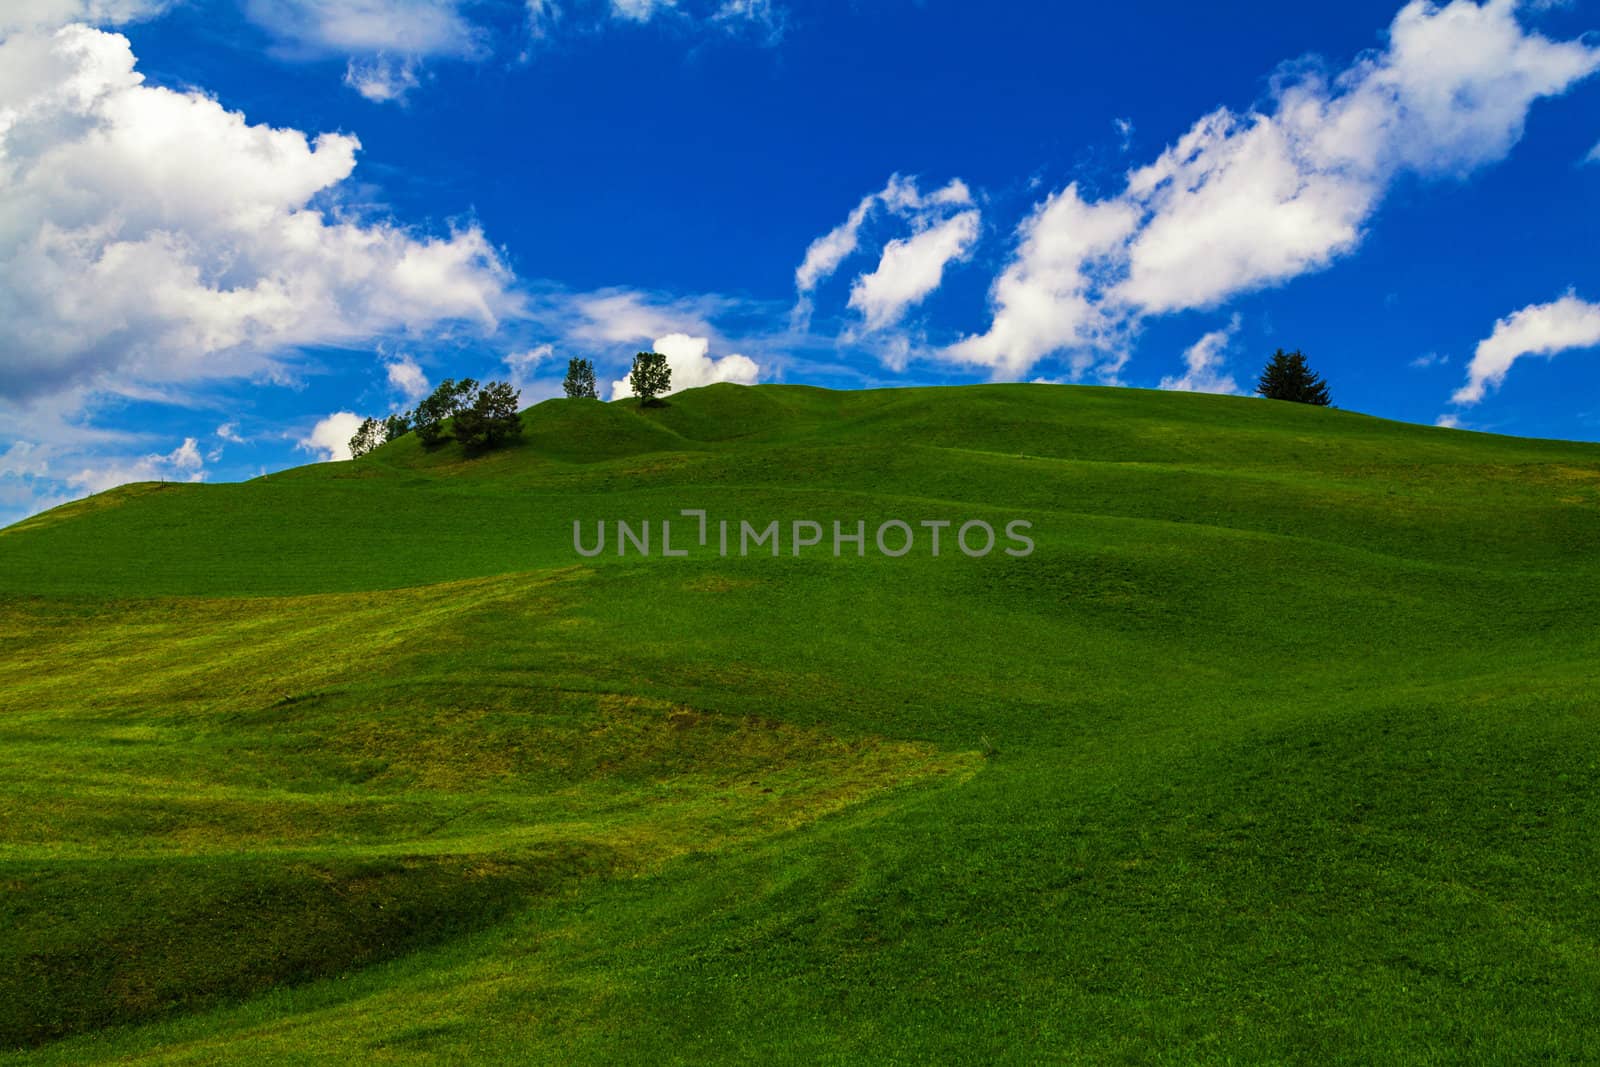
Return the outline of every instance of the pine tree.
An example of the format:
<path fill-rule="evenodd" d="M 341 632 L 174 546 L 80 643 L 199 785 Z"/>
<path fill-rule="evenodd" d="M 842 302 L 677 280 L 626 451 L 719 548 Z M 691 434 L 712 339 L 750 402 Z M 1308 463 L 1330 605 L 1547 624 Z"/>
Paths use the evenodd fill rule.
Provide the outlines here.
<path fill-rule="evenodd" d="M 564 384 L 566 398 L 598 398 L 594 368 L 591 360 L 574 358 L 569 361 L 567 374 Z"/>
<path fill-rule="evenodd" d="M 1263 397 L 1327 407 L 1332 402 L 1328 386 L 1322 377 L 1311 371 L 1304 355 L 1298 350 L 1288 354 L 1279 348 L 1263 370 L 1258 381 L 1257 392 Z"/>
<path fill-rule="evenodd" d="M 641 352 L 636 354 L 629 380 L 632 390 L 639 398 L 642 406 L 657 403 L 656 398 L 670 390 L 671 370 L 664 355 L 656 352 Z"/>

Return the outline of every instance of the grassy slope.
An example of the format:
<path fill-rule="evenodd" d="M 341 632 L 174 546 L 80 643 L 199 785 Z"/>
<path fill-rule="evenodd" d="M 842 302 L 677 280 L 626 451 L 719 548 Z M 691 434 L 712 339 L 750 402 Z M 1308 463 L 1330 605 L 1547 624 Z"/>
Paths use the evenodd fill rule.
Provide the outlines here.
<path fill-rule="evenodd" d="M 308 467 L 237 486 L 131 486 L 0 532 L 0 733 L 0 953 L 23 964 L 0 969 L 0 1032 L 21 1043 L 142 1019 L 34 1049 L 41 1060 L 520 1056 L 631 1059 L 1064 1056 L 1175 1062 L 1307 1058 L 1360 1062 L 1431 1048 L 1440 1058 L 1583 1059 L 1586 1022 L 1600 1015 L 1594 599 L 1600 582 L 1600 447 L 1461 434 L 1267 402 L 1115 390 L 1012 386 L 854 393 L 722 386 L 679 395 L 664 409 L 551 401 L 529 411 L 524 444 L 471 462 L 403 440 L 357 463 Z M 1030 559 L 575 559 L 570 520 L 669 518 L 688 506 L 736 519 L 1031 518 L 1039 548 Z"/>

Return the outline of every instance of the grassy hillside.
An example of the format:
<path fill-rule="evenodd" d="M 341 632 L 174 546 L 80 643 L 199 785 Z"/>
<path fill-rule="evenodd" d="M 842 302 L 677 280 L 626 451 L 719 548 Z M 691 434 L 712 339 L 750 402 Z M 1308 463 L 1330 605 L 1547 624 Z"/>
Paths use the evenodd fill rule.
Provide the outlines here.
<path fill-rule="evenodd" d="M 720 385 L 674 396 L 664 408 L 552 400 L 526 412 L 524 441 L 476 460 L 402 439 L 357 462 L 305 467 L 242 484 L 125 486 L 0 532 L 0 1045 L 20 1062 L 621 1061 L 1583 1062 L 1600 1005 L 1600 631 L 1600 446 L 1466 434 L 1266 401 L 1105 389 L 1005 386 L 858 392 Z M 719 519 L 861 521 L 1028 520 L 1038 549 L 1026 558 L 940 554 L 748 557 L 577 556 L 571 522 L 672 520 L 675 545 L 693 541 L 685 507 Z"/>

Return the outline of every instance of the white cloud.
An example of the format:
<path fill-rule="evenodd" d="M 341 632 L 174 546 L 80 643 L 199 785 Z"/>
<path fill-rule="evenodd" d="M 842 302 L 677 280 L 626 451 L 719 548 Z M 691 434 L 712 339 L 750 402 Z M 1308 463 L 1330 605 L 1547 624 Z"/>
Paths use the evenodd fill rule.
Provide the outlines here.
<path fill-rule="evenodd" d="M 1443 428 L 1457 429 L 1463 427 L 1460 419 L 1456 414 L 1446 413 L 1438 416 L 1435 421 L 1435 426 Z"/>
<path fill-rule="evenodd" d="M 1479 403 L 1489 389 L 1498 388 L 1517 359 L 1528 355 L 1553 356 L 1563 351 L 1600 346 L 1600 305 L 1588 303 L 1570 293 L 1551 303 L 1528 306 L 1497 322 L 1490 336 L 1478 344 L 1468 369 L 1467 382 L 1452 395 L 1452 403 L 1467 406 Z"/>
<path fill-rule="evenodd" d="M 554 346 L 546 343 L 522 352 L 512 353 L 503 358 L 510 382 L 520 392 L 520 404 L 525 407 L 553 398 L 566 395 L 564 385 L 566 366 L 565 361 L 557 360 Z"/>
<path fill-rule="evenodd" d="M 244 0 L 245 15 L 289 46 L 315 54 L 373 55 L 387 53 L 415 57 L 473 58 L 484 49 L 484 31 L 466 18 L 461 0 L 340 0 L 335 4 L 322 0 Z"/>
<path fill-rule="evenodd" d="M 561 6 L 553 0 L 527 0 L 526 4 L 529 34 L 536 39 L 548 38 L 561 16 Z"/>
<path fill-rule="evenodd" d="M 418 61 L 411 56 L 399 59 L 386 55 L 380 55 L 367 60 L 351 59 L 347 65 L 345 84 L 354 89 L 363 97 L 375 103 L 403 102 L 409 93 L 420 86 Z"/>
<path fill-rule="evenodd" d="M 531 385 L 539 368 L 550 362 L 554 356 L 554 346 L 546 343 L 525 351 L 506 355 L 503 360 L 513 384 L 521 388 Z"/>
<path fill-rule="evenodd" d="M 707 302 L 665 300 L 632 290 L 613 289 L 572 297 L 561 295 L 559 315 L 570 320 L 562 324 L 562 329 L 572 340 L 606 344 L 622 342 L 633 343 L 642 339 L 674 333 L 711 334 L 708 316 L 718 309 L 715 301 Z"/>
<path fill-rule="evenodd" d="M 431 385 L 420 367 L 410 356 L 402 356 L 386 363 L 387 380 L 389 385 L 404 396 L 408 401 L 415 402 L 428 394 Z"/>
<path fill-rule="evenodd" d="M 1232 376 L 1223 373 L 1223 356 L 1238 327 L 1239 321 L 1236 316 L 1229 327 L 1205 334 L 1184 353 L 1185 371 L 1184 375 L 1162 377 L 1158 388 L 1166 390 L 1238 395 L 1245 393 Z"/>
<path fill-rule="evenodd" d="M 941 284 L 945 267 L 953 260 L 966 258 L 978 236 L 980 214 L 975 209 L 959 213 L 908 238 L 891 240 L 885 247 L 878 266 L 873 272 L 860 276 L 853 285 L 848 306 L 863 313 L 866 328 L 870 331 L 883 329 L 896 324 L 910 307 L 922 301 Z"/>
<path fill-rule="evenodd" d="M 724 0 L 710 17 L 713 22 L 731 26 L 742 23 L 765 26 L 773 37 L 781 34 L 784 21 L 782 11 L 770 0 Z"/>
<path fill-rule="evenodd" d="M 329 202 L 355 167 L 356 138 L 253 126 L 206 95 L 145 86 L 125 37 L 79 26 L 45 37 L 20 34 L 0 44 L 0 348 L 9 353 L 0 370 L 0 396 L 16 404 L 75 391 L 135 395 L 200 381 L 285 373 L 298 346 L 357 346 L 383 335 L 426 332 L 459 320 L 488 331 L 520 305 L 508 290 L 512 278 L 480 230 L 471 227 L 446 238 L 422 238 L 387 222 L 366 224 L 311 204 Z"/>
<path fill-rule="evenodd" d="M 653 342 L 652 350 L 666 356 L 671 372 L 671 392 L 722 382 L 750 385 L 759 380 L 760 366 L 742 354 L 731 354 L 718 359 L 709 358 L 709 338 L 694 337 L 679 333 L 658 338 Z M 612 383 L 611 400 L 634 395 L 629 381 L 625 378 Z"/>
<path fill-rule="evenodd" d="M 1240 293 L 1281 283 L 1329 264 L 1355 247 L 1388 188 L 1398 175 L 1459 176 L 1505 156 L 1520 137 L 1529 107 L 1540 97 L 1557 95 L 1600 67 L 1600 49 L 1578 41 L 1554 42 L 1518 24 L 1514 0 L 1458 0 L 1439 8 L 1416 0 L 1395 17 L 1386 49 L 1363 57 L 1332 79 L 1303 64 L 1276 77 L 1267 108 L 1241 115 L 1225 109 L 1206 115 L 1153 163 L 1130 172 L 1121 194 L 1089 202 L 1073 186 L 1052 196 L 1022 225 L 1016 256 L 993 286 L 993 322 L 984 334 L 965 339 L 944 352 L 950 361 L 992 367 L 998 377 L 1019 377 L 1046 355 L 1068 352 L 1075 372 L 1115 373 L 1122 363 L 1114 337 L 1144 316 L 1214 306 Z"/>
<path fill-rule="evenodd" d="M 1428 352 L 1409 361 L 1410 368 L 1423 369 L 1433 366 L 1442 365 L 1449 363 L 1449 356 L 1435 352 Z"/>
<path fill-rule="evenodd" d="M 991 298 L 998 310 L 987 333 L 965 339 L 947 350 L 951 360 L 994 367 L 997 377 L 1020 378 L 1047 354 L 1069 346 L 1080 349 L 1074 375 L 1079 377 L 1095 359 L 1082 350 L 1106 349 L 1115 339 L 1113 328 L 1117 321 L 1100 300 L 1101 261 L 1116 249 L 1122 248 L 1139 221 L 1136 207 L 1118 200 L 1088 203 L 1073 185 L 1047 199 L 1021 224 L 1019 250 L 991 289 Z M 1109 372 L 1121 368 L 1120 357 Z"/>
<path fill-rule="evenodd" d="M 330 415 L 318 421 L 307 436 L 296 443 L 298 449 L 319 454 L 320 461 L 334 461 L 352 459 L 349 443 L 361 425 L 363 418 L 351 412 L 342 411 Z"/>
<path fill-rule="evenodd" d="M 246 16 L 276 38 L 280 57 L 313 59 L 336 55 L 349 57 L 343 83 L 373 103 L 402 103 L 421 83 L 422 61 L 429 59 L 481 60 L 491 53 L 492 35 L 468 16 L 469 0 L 288 0 L 242 0 Z"/>
<path fill-rule="evenodd" d="M 676 0 L 611 0 L 610 6 L 613 17 L 626 21 L 645 22 L 663 12 L 674 10 L 676 6 Z"/>
<path fill-rule="evenodd" d="M 77 491 L 92 494 L 133 482 L 167 480 L 193 482 L 201 481 L 205 478 L 204 463 L 195 438 L 185 438 L 181 445 L 168 454 L 151 454 L 130 462 L 112 463 L 103 466 L 85 467 L 65 478 L 66 483 Z"/>
<path fill-rule="evenodd" d="M 931 194 L 924 195 L 919 192 L 916 181 L 896 174 L 891 176 L 884 189 L 863 198 L 841 224 L 811 243 L 795 276 L 796 288 L 802 297 L 812 292 L 838 269 L 842 262 L 858 249 L 861 227 L 879 206 L 903 217 L 918 217 L 932 209 L 969 206 L 973 200 L 966 184 L 957 179 Z"/>
<path fill-rule="evenodd" d="M 859 242 L 859 231 L 871 209 L 876 205 L 880 194 L 871 194 L 863 199 L 850 213 L 845 221 L 811 243 L 800 266 L 796 269 L 795 280 L 797 291 L 803 295 L 811 293 L 823 280 L 832 275 L 842 261 L 855 251 Z"/>
<path fill-rule="evenodd" d="M 1600 142 L 1592 149 L 1585 158 L 1585 163 L 1600 163 Z"/>
<path fill-rule="evenodd" d="M 226 442 L 240 444 L 246 443 L 246 439 L 238 434 L 236 424 L 232 422 L 227 422 L 218 426 L 214 433 L 217 438 Z"/>
<path fill-rule="evenodd" d="M 1114 118 L 1113 125 L 1117 132 L 1119 151 L 1125 153 L 1131 149 L 1135 128 L 1133 120 L 1125 118 Z"/>
<path fill-rule="evenodd" d="M 32 442 L 24 441 L 16 441 L 0 457 L 0 477 L 39 477 L 48 475 L 49 471 L 45 450 Z"/>
<path fill-rule="evenodd" d="M 5 0 L 0 9 L 0 37 L 17 32 L 53 29 L 73 23 L 85 23 L 104 26 L 119 25 L 157 17 L 180 0 Z"/>
<path fill-rule="evenodd" d="M 886 215 L 911 232 L 886 241 L 875 270 L 859 275 L 852 284 L 848 306 L 862 315 L 861 329 L 869 335 L 895 327 L 910 308 L 920 303 L 942 283 L 946 265 L 969 254 L 979 232 L 980 214 L 965 183 L 957 179 L 930 193 L 922 194 L 915 179 L 894 174 L 883 189 L 862 198 L 843 222 L 811 243 L 795 275 L 797 301 L 790 315 L 793 330 L 808 330 L 815 290 L 860 249 L 863 229 L 875 215 Z M 896 369 L 902 368 L 911 343 L 907 337 L 868 338 L 887 364 Z M 851 343 L 860 339 L 852 327 L 842 337 Z"/>

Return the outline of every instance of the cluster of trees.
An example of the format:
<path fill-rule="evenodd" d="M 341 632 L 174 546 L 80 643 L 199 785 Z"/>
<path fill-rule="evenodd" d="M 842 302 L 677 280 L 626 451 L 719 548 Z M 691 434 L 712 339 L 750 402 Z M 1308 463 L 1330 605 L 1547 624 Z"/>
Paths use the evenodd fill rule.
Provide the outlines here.
<path fill-rule="evenodd" d="M 671 370 L 664 355 L 656 352 L 640 352 L 635 355 L 629 382 L 634 393 L 644 405 L 659 403 L 658 398 L 670 390 Z M 598 398 L 593 362 L 587 359 L 575 358 L 570 360 L 563 390 L 567 398 Z"/>
<path fill-rule="evenodd" d="M 360 457 L 413 431 L 425 447 L 435 447 L 451 436 L 472 453 L 492 449 L 523 432 L 518 406 L 520 393 L 507 382 L 491 382 L 481 385 L 472 378 L 446 379 L 413 409 L 379 419 L 366 417 L 349 443 L 353 457 Z M 670 390 L 671 370 L 664 355 L 653 352 L 637 352 L 629 380 L 634 392 L 645 405 L 660 403 L 658 398 Z M 563 390 L 568 398 L 599 398 L 594 363 L 587 359 L 570 359 Z"/>
<path fill-rule="evenodd" d="M 446 439 L 445 422 L 450 422 L 450 434 L 470 452 L 489 450 L 523 432 L 518 408 L 519 392 L 506 382 L 490 382 L 481 386 L 473 379 L 445 379 L 417 408 L 380 419 L 366 418 L 350 441 L 350 450 L 356 458 L 409 432 L 415 432 L 425 447 L 434 447 Z M 1259 376 L 1256 392 L 1263 397 L 1322 406 L 1332 403 L 1327 381 L 1312 371 L 1303 353 L 1277 350 Z M 659 397 L 671 390 L 671 369 L 664 354 L 654 352 L 637 352 L 628 381 L 634 393 L 645 406 L 660 404 Z M 598 398 L 594 363 L 586 358 L 570 359 L 563 388 L 567 398 Z"/>
<path fill-rule="evenodd" d="M 491 449 L 523 433 L 519 411 L 519 392 L 506 382 L 491 382 L 481 385 L 473 378 L 446 379 L 412 410 L 389 416 L 382 420 L 365 418 L 350 442 L 351 455 L 358 457 L 409 432 L 415 432 L 425 447 L 435 447 L 451 436 L 472 453 Z M 447 435 L 446 420 L 451 424 Z"/>

